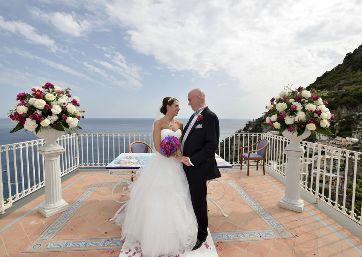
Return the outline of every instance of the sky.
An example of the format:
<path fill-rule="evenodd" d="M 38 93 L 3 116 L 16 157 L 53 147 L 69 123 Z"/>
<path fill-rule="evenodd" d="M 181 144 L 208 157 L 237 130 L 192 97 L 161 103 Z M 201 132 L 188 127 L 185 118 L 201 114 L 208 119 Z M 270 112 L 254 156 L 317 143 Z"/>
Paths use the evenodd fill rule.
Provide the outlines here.
<path fill-rule="evenodd" d="M 208 106 L 221 118 L 257 118 L 262 115 L 270 98 L 276 95 L 286 86 L 296 87 L 309 85 L 325 72 L 342 63 L 344 56 L 362 44 L 362 0 L 307 0 L 299 1 L 283 0 L 184 0 L 180 1 L 146 0 L 66 0 L 60 1 L 46 0 L 0 1 L 0 118 L 4 118 L 14 106 L 17 92 L 30 92 L 31 87 L 50 82 L 64 88 L 72 88 L 72 94 L 80 97 L 81 109 L 85 111 L 85 117 L 124 118 L 155 118 L 164 96 L 178 97 L 181 107 L 180 118 L 188 117 L 192 112 L 187 101 L 187 93 L 194 88 L 201 88 L 205 93 Z"/>

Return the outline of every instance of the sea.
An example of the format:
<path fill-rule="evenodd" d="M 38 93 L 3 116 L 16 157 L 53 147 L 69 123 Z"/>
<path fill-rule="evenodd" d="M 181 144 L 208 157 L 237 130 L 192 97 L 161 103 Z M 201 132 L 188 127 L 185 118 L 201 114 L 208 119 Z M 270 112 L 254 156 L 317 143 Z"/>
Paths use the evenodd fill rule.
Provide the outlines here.
<path fill-rule="evenodd" d="M 23 165 L 19 157 L 15 160 L 11 152 L 9 155 L 10 170 L 6 170 L 6 154 L 0 153 L 0 162 L 2 169 L 1 173 L 3 182 L 10 184 L 11 192 L 8 186 L 3 186 L 3 193 L 5 200 L 19 190 L 20 193 L 24 189 L 32 187 L 44 180 L 43 173 L 37 174 L 33 172 L 43 165 L 35 163 L 33 168 L 33 162 L 23 166 L 25 170 L 24 177 L 21 177 L 20 171 Z M 97 132 L 108 133 L 146 134 L 151 133 L 154 119 L 148 118 L 86 118 L 81 120 L 79 124 L 82 128 L 79 132 L 90 132 L 95 133 Z M 10 130 L 16 125 L 8 119 L 2 118 L 0 121 L 0 146 L 37 139 L 37 137 L 32 133 L 23 129 L 14 133 L 10 133 Z M 243 128 L 248 120 L 246 119 L 220 119 L 220 140 Z M 31 152 L 29 152 L 29 161 L 33 157 Z M 187 123 L 187 119 L 181 119 L 185 125 Z M 88 144 L 83 150 L 88 149 Z M 5 150 L 1 146 L 0 151 Z M 122 145 L 123 141 L 118 143 Z M 109 163 L 113 157 L 110 158 Z"/>
<path fill-rule="evenodd" d="M 82 128 L 79 132 L 96 132 L 125 133 L 149 133 L 151 132 L 154 119 L 148 118 L 86 118 L 81 120 L 79 124 Z M 32 133 L 23 129 L 14 133 L 10 133 L 10 131 L 15 125 L 10 119 L 4 118 L 0 118 L 0 145 L 10 144 L 14 143 L 27 141 L 37 139 L 37 137 Z M 220 119 L 220 133 L 222 138 L 232 134 L 236 131 L 242 129 L 248 121 L 248 119 Z M 186 119 L 181 119 L 185 125 L 188 120 Z"/>

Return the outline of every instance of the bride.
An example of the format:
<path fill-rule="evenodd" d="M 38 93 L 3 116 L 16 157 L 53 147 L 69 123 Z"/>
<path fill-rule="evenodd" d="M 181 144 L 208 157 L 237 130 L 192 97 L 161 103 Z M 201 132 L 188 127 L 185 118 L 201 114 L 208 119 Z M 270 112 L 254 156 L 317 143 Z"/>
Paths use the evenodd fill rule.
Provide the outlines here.
<path fill-rule="evenodd" d="M 182 123 L 174 118 L 180 110 L 177 98 L 165 97 L 162 102 L 162 106 L 159 111 L 164 115 L 161 119 L 154 121 L 153 138 L 155 149 L 155 154 L 147 164 L 140 170 L 138 178 L 132 185 L 130 194 L 130 198 L 125 209 L 115 217 L 115 223 L 121 226 L 122 230 L 122 237 L 125 241 L 123 249 L 139 243 L 144 257 L 157 257 L 161 255 L 176 255 L 192 249 L 197 239 L 197 223 L 191 202 L 188 184 L 182 165 L 175 157 L 166 157 L 160 153 L 160 146 L 161 140 L 167 136 L 174 136 L 180 139 L 182 132 Z"/>

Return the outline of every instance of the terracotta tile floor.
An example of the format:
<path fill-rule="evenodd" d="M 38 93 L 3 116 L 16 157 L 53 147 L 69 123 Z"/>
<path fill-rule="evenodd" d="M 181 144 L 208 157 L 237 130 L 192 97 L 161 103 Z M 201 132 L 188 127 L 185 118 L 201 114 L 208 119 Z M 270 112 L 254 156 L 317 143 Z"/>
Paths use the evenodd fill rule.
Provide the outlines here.
<path fill-rule="evenodd" d="M 209 201 L 209 227 L 213 237 L 216 248 L 220 257 L 285 257 L 324 256 L 343 257 L 362 256 L 362 240 L 353 235 L 347 230 L 336 223 L 312 205 L 306 202 L 306 210 L 302 213 L 296 213 L 279 208 L 277 204 L 283 195 L 283 185 L 269 175 L 263 176 L 261 172 L 252 170 L 249 177 L 237 169 L 232 169 L 223 173 L 220 182 L 213 182 L 209 184 L 209 194 L 211 198 L 220 200 L 216 201 L 229 217 L 224 217 L 216 206 Z M 66 211 L 48 218 L 42 217 L 36 210 L 38 205 L 44 200 L 43 196 L 39 197 L 0 219 L 0 257 L 34 256 L 67 257 L 85 256 L 110 257 L 117 257 L 122 244 L 119 239 L 120 228 L 108 221 L 118 209 L 119 204 L 112 200 L 112 188 L 122 176 L 127 179 L 127 175 L 110 175 L 105 171 L 92 172 L 88 171 L 82 171 L 63 182 L 63 197 L 72 206 Z M 116 190 L 115 199 L 126 199 L 121 190 Z"/>

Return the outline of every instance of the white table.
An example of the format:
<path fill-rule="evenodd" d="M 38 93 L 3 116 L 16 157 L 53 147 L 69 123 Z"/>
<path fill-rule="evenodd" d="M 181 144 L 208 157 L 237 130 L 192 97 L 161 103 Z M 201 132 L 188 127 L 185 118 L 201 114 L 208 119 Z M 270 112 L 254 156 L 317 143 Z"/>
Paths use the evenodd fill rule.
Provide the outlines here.
<path fill-rule="evenodd" d="M 122 153 L 113 160 L 113 161 L 106 166 L 106 167 L 112 175 L 116 171 L 131 174 L 131 180 L 127 180 L 123 179 L 113 187 L 112 192 L 112 196 L 113 200 L 123 205 L 119 212 L 124 208 L 127 201 L 123 201 L 121 202 L 114 198 L 114 194 L 115 190 L 120 186 L 124 186 L 128 187 L 132 183 L 133 179 L 134 171 L 144 166 L 147 162 L 153 155 L 155 153 Z M 216 183 L 220 184 L 223 188 L 221 197 L 213 198 L 208 196 L 207 199 L 213 203 L 220 211 L 224 215 L 222 216 L 228 217 L 228 213 L 227 215 L 216 201 L 223 199 L 225 192 L 224 184 L 220 181 L 216 179 L 217 180 L 212 180 L 208 181 L 209 191 L 208 193 L 212 193 L 212 188 L 211 184 Z M 226 161 L 216 154 L 215 153 L 215 158 L 219 169 L 232 168 L 232 165 Z"/>

